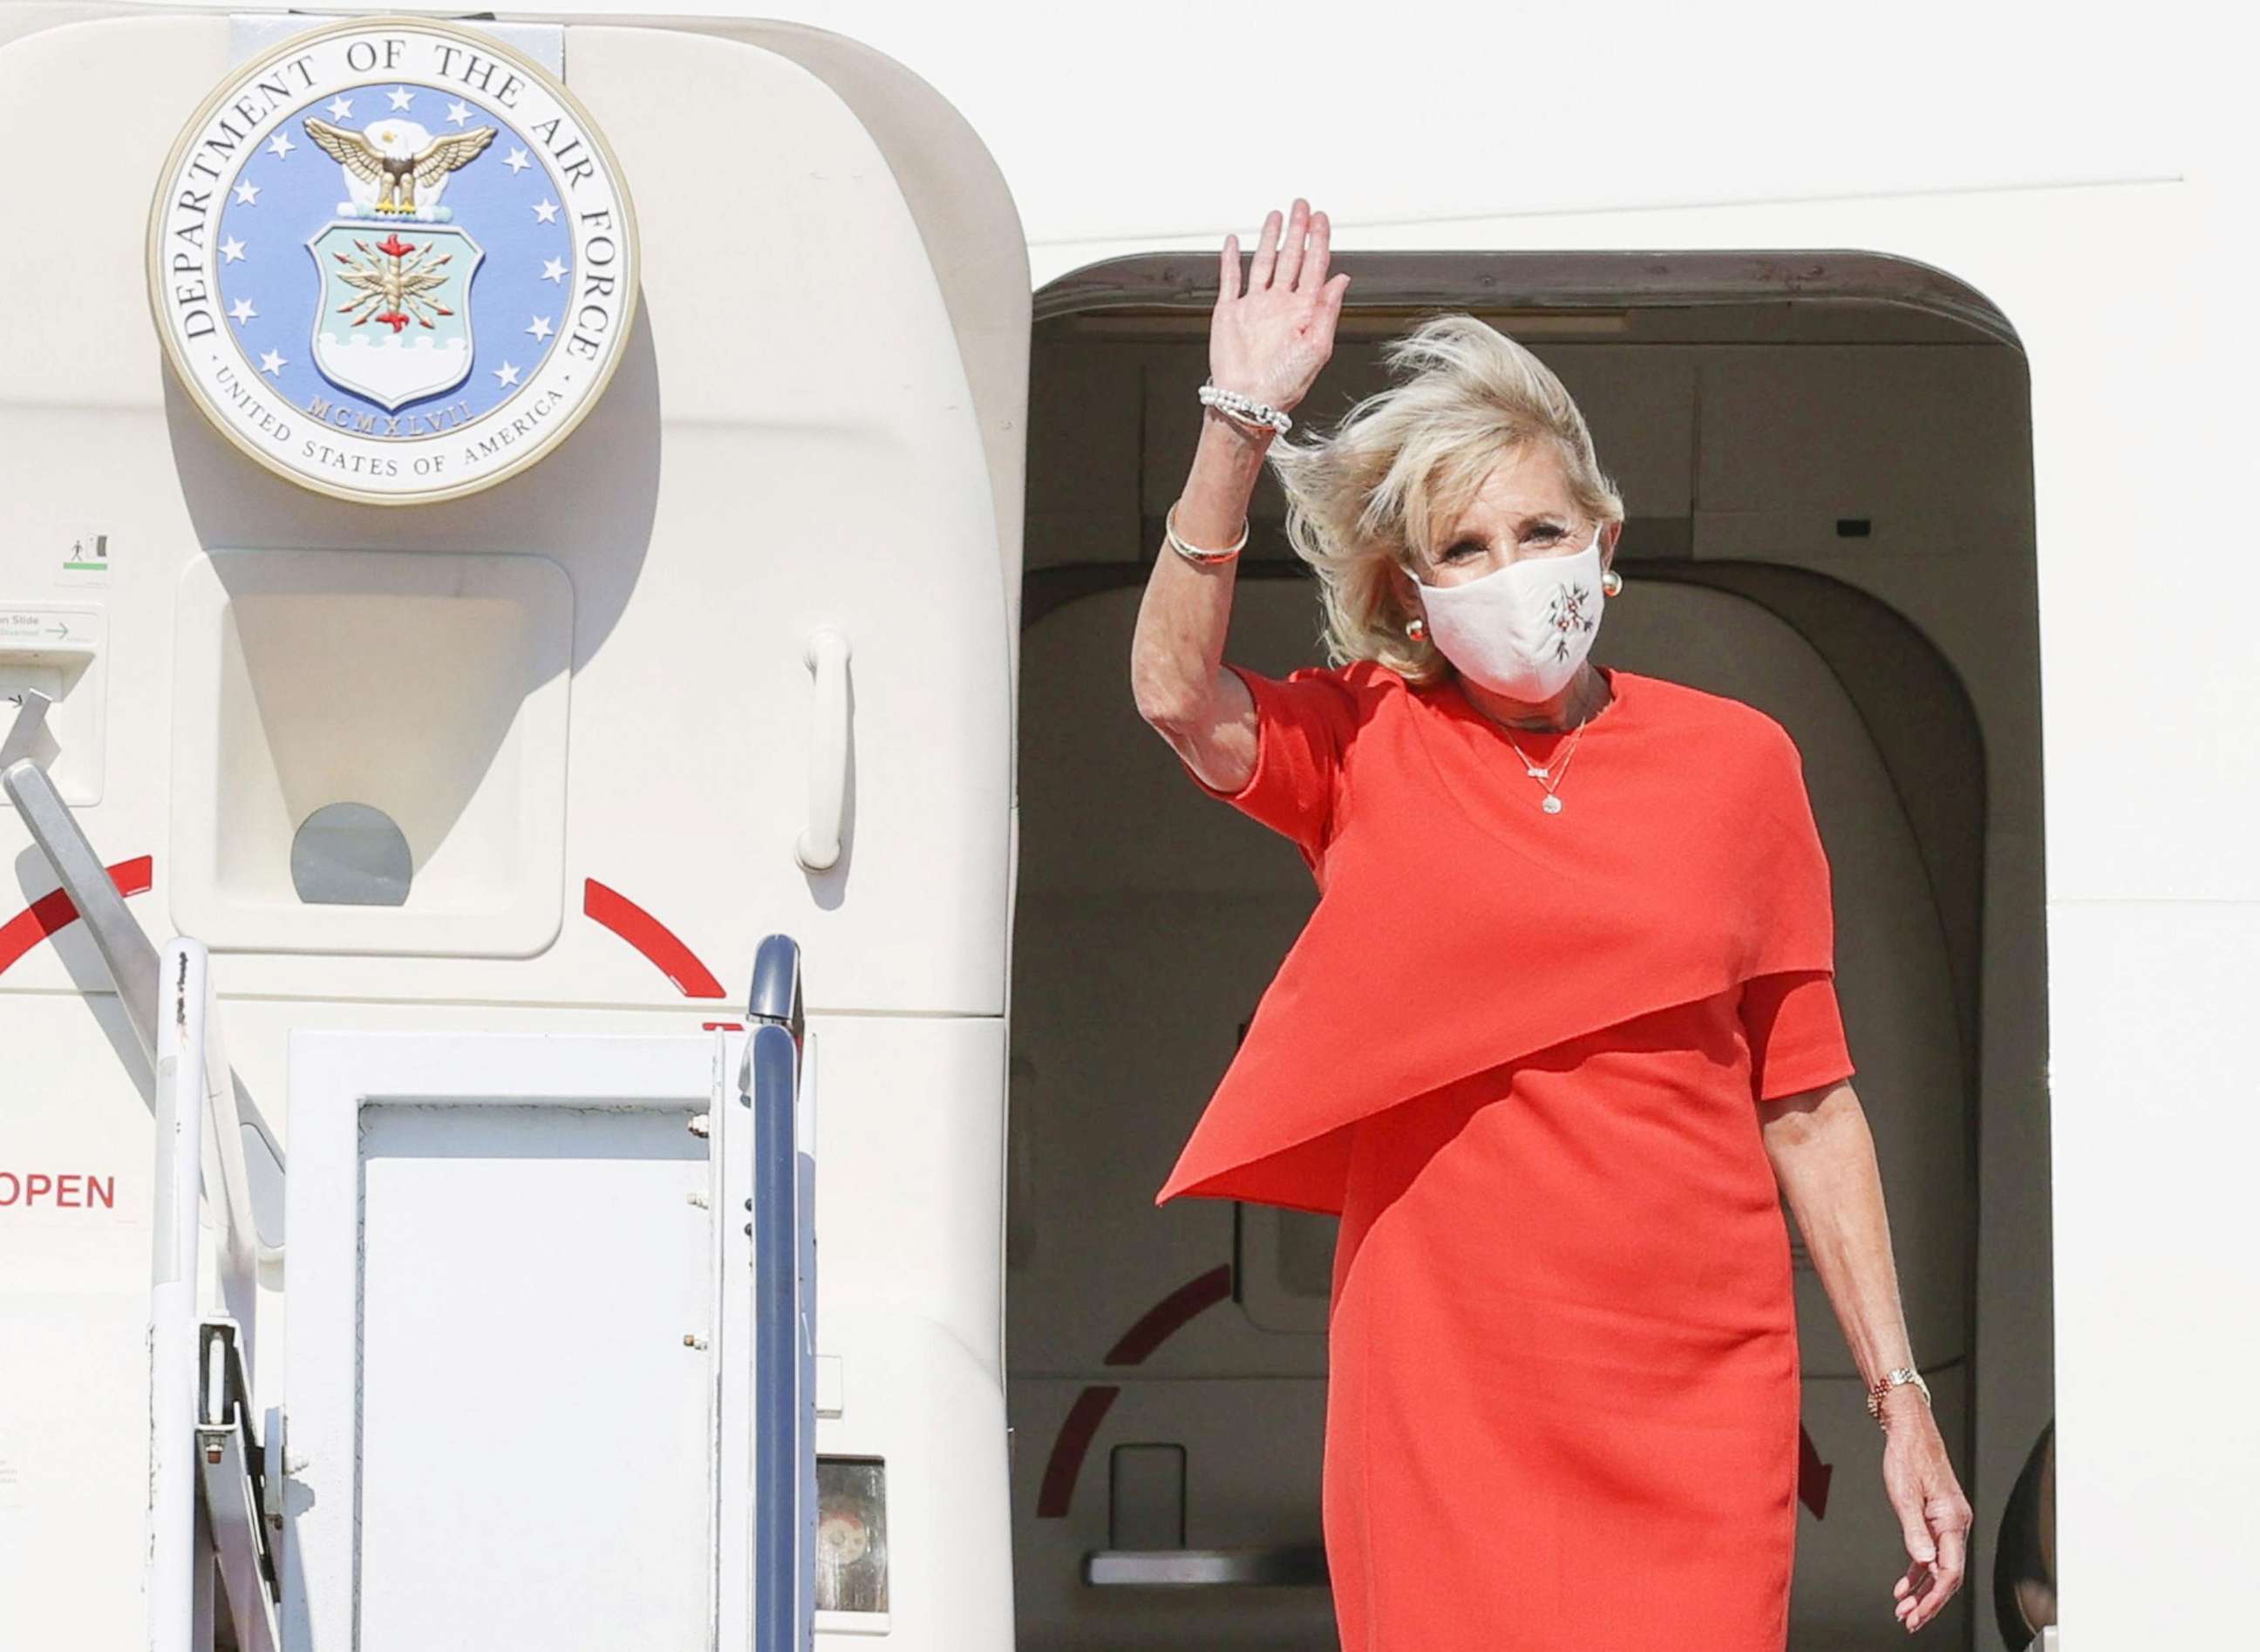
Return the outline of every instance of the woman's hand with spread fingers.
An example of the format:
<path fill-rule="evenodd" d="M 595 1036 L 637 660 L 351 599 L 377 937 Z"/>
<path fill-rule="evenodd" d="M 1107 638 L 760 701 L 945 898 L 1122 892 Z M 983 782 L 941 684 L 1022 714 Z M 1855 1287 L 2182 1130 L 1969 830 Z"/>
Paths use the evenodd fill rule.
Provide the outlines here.
<path fill-rule="evenodd" d="M 1330 225 L 1324 212 L 1312 212 L 1305 199 L 1296 197 L 1282 238 L 1277 211 L 1267 215 L 1243 287 L 1238 238 L 1227 234 L 1221 254 L 1219 290 L 1212 318 L 1210 341 L 1211 375 L 1215 384 L 1285 411 L 1302 400 L 1332 354 L 1337 322 L 1349 277 L 1346 273 L 1328 277 Z"/>

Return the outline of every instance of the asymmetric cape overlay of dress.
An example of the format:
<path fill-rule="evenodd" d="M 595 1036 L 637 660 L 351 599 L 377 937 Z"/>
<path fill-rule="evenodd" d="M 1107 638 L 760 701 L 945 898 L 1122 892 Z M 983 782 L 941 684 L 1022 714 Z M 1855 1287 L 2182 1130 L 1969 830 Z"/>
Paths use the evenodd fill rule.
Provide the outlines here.
<path fill-rule="evenodd" d="M 1699 999 L 1760 976 L 1834 970 L 1829 873 L 1792 740 L 1777 721 L 1749 704 L 1661 678 L 1603 667 L 1616 697 L 1586 725 L 1551 816 L 1507 736 L 1450 684 L 1416 689 L 1384 665 L 1362 661 L 1271 678 L 1234 665 L 1257 704 L 1261 734 L 1257 769 L 1237 795 L 1194 783 L 1294 840 L 1322 894 L 1258 1004 L 1245 1037 L 1155 1202 L 1191 1194 L 1341 1212 L 1353 1122 L 1455 1080 L 1645 1012 Z M 1511 739 L 1538 762 L 1570 736 L 1515 731 Z"/>
<path fill-rule="evenodd" d="M 1549 816 L 1513 747 L 1552 763 L 1570 736 L 1500 731 L 1450 685 L 1415 690 L 1382 666 L 1362 662 L 1272 679 L 1242 670 L 1260 711 L 1259 763 L 1232 803 L 1296 841 L 1322 893 L 1160 1197 L 1220 1196 L 1337 1213 L 1323 1482 L 1324 1534 L 1341 1644 L 1351 1652 L 1590 1652 L 1634 1645 L 1691 1652 L 1778 1652 L 1785 1646 L 1797 1515 L 1800 1375 L 1788 1236 L 1755 1103 L 1836 1082 L 1852 1072 L 1834 991 L 1828 869 L 1788 733 L 1754 707 L 1663 680 L 1609 669 L 1614 697 L 1585 727 Z"/>

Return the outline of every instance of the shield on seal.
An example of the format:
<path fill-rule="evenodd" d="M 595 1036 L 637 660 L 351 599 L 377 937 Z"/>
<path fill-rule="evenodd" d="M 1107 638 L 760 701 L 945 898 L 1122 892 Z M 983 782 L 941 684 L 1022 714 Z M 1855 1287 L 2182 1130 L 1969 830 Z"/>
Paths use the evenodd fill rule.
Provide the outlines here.
<path fill-rule="evenodd" d="M 466 380 L 474 361 L 468 298 L 472 277 L 485 254 L 468 232 L 447 224 L 411 221 L 390 224 L 333 220 L 307 242 L 322 290 L 313 325 L 312 357 L 328 380 L 392 411 L 414 400 L 448 390 Z"/>

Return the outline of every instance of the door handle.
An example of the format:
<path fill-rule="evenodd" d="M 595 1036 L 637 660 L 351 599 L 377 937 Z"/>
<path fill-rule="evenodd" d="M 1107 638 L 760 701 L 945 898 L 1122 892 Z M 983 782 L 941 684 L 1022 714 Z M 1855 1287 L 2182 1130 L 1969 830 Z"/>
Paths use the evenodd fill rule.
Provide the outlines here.
<path fill-rule="evenodd" d="M 809 638 L 805 659 L 814 676 L 809 747 L 808 819 L 797 841 L 797 856 L 803 867 L 814 872 L 830 869 L 840 855 L 850 740 L 848 669 L 851 649 L 846 635 L 830 626 L 818 628 Z"/>

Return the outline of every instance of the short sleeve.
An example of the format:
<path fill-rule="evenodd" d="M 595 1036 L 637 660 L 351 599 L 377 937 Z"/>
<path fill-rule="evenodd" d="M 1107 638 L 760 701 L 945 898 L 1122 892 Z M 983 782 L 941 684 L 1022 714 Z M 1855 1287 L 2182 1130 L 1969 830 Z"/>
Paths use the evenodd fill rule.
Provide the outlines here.
<path fill-rule="evenodd" d="M 1739 840 L 1749 859 L 1734 884 L 1741 902 L 1729 916 L 1735 927 L 1736 975 L 1744 979 L 1791 971 L 1833 971 L 1835 962 L 1833 876 L 1805 776 L 1801 753 L 1785 729 L 1768 718 L 1763 726 L 1769 731 L 1756 773 L 1755 790 L 1744 808 L 1749 828 Z"/>
<path fill-rule="evenodd" d="M 1798 970 L 1757 976 L 1744 982 L 1740 1009 L 1750 1056 L 1754 1097 L 1759 1100 L 1772 1100 L 1840 1082 L 1854 1073 L 1831 971 Z"/>
<path fill-rule="evenodd" d="M 1280 680 L 1238 665 L 1228 665 L 1247 684 L 1255 703 L 1259 730 L 1255 769 L 1238 792 L 1228 792 L 1208 784 L 1180 755 L 1181 767 L 1204 792 L 1226 802 L 1292 840 L 1314 870 L 1334 826 L 1344 760 L 1355 720 L 1355 695 L 1339 668 L 1305 667 Z"/>

